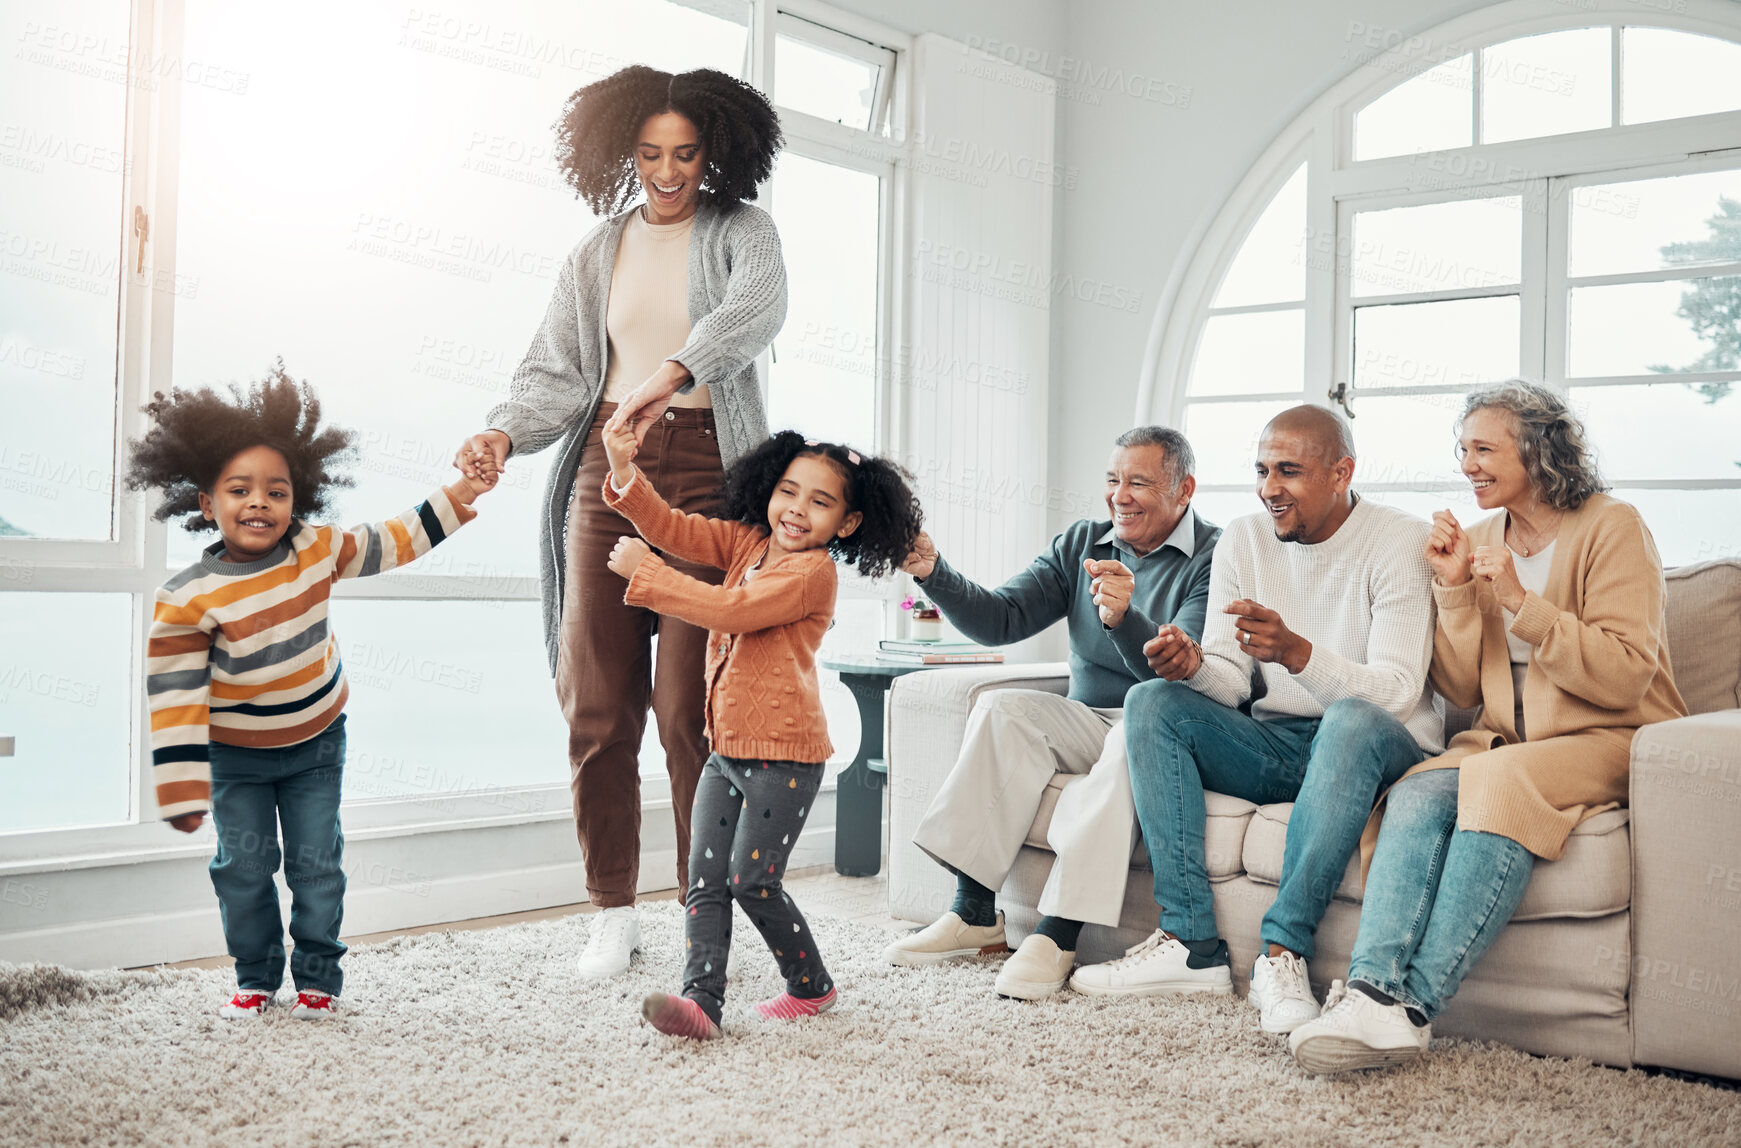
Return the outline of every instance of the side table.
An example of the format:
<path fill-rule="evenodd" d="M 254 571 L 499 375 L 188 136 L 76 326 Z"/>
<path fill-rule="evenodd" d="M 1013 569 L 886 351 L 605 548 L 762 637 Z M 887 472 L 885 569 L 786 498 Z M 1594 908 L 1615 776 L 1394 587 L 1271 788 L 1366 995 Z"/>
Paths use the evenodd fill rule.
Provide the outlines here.
<path fill-rule="evenodd" d="M 836 871 L 845 876 L 874 876 L 880 871 L 882 847 L 882 797 L 888 770 L 884 754 L 884 726 L 886 696 L 895 678 L 917 671 L 944 668 L 940 666 L 885 661 L 873 655 L 843 655 L 821 659 L 820 666 L 838 673 L 843 684 L 851 691 L 859 709 L 861 736 L 857 756 L 838 777 L 836 803 Z"/>

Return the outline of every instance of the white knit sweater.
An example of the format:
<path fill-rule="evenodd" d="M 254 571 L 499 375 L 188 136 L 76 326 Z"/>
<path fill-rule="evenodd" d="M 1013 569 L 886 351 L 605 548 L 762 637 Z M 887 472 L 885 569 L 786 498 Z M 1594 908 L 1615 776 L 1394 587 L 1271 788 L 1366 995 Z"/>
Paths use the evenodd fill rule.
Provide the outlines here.
<path fill-rule="evenodd" d="M 1232 708 L 1252 697 L 1252 667 L 1257 666 L 1265 689 L 1250 709 L 1260 721 L 1284 716 L 1320 717 L 1333 701 L 1359 697 L 1382 707 L 1403 722 L 1423 750 L 1435 754 L 1443 747 L 1443 719 L 1427 680 L 1435 621 L 1430 569 L 1423 556 L 1430 525 L 1410 514 L 1361 498 L 1331 539 L 1312 545 L 1279 541 L 1267 513 L 1241 517 L 1226 527 L 1214 553 L 1201 666 L 1187 682 L 1199 692 Z M 1258 663 L 1240 648 L 1229 603 L 1244 597 L 1276 611 L 1286 625 L 1314 645 L 1309 662 L 1297 676 L 1278 663 Z"/>

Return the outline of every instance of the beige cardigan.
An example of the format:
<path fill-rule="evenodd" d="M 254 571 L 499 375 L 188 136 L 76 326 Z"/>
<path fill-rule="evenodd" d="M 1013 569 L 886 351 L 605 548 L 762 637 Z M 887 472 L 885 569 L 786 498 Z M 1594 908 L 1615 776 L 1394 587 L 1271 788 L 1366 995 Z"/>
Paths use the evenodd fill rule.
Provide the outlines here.
<path fill-rule="evenodd" d="M 1483 706 L 1475 727 L 1455 736 L 1445 751 L 1408 772 L 1460 767 L 1458 828 L 1496 833 L 1517 841 L 1542 859 L 1557 860 L 1571 831 L 1581 820 L 1626 802 L 1630 741 L 1637 727 L 1686 715 L 1689 711 L 1674 685 L 1664 631 L 1665 583 L 1654 541 L 1634 506 L 1599 493 L 1563 518 L 1544 593 L 1527 592 L 1510 631 L 1535 647 L 1524 681 L 1523 706 L 1528 742 L 1520 742 L 1515 727 L 1515 700 L 1503 616 L 1489 584 L 1476 578 L 1452 588 L 1433 582 L 1438 614 L 1430 679 L 1437 690 L 1455 706 Z M 1477 522 L 1468 532 L 1472 547 L 1504 545 L 1505 512 Z M 1382 801 L 1370 819 L 1362 840 L 1363 868 L 1369 866 L 1383 809 Z"/>

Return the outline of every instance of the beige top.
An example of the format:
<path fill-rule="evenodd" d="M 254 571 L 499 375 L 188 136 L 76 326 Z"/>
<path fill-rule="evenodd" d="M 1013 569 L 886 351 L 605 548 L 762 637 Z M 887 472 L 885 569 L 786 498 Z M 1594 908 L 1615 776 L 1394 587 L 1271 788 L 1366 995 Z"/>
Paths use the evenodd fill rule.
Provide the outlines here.
<path fill-rule="evenodd" d="M 639 211 L 623 227 L 615 259 L 606 312 L 608 347 L 604 401 L 617 403 L 653 374 L 661 364 L 684 347 L 692 330 L 687 308 L 689 245 L 694 217 L 677 224 L 655 225 L 647 223 Z M 699 385 L 687 393 L 672 396 L 673 407 L 711 407 L 711 388 Z"/>

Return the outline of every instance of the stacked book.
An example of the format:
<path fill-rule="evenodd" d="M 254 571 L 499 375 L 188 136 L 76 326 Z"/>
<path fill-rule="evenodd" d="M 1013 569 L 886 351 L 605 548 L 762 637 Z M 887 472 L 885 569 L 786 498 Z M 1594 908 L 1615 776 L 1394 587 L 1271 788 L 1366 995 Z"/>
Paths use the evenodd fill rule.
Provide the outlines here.
<path fill-rule="evenodd" d="M 1002 650 L 989 649 L 974 643 L 885 639 L 880 642 L 878 656 L 881 660 L 906 664 L 924 665 L 999 663 L 1005 660 Z"/>

